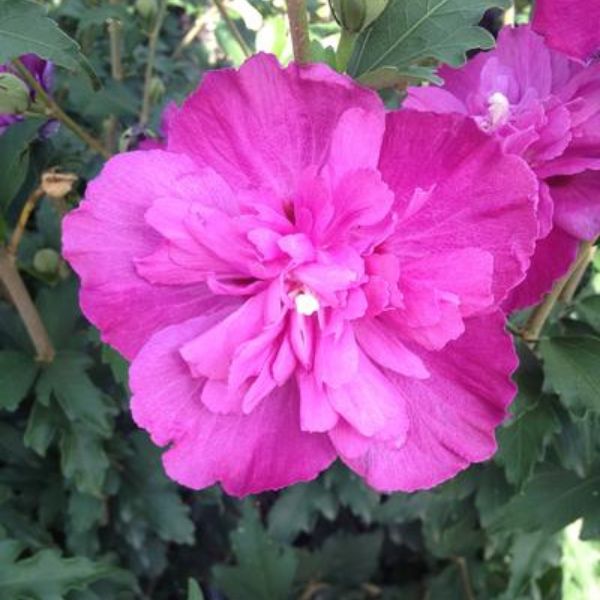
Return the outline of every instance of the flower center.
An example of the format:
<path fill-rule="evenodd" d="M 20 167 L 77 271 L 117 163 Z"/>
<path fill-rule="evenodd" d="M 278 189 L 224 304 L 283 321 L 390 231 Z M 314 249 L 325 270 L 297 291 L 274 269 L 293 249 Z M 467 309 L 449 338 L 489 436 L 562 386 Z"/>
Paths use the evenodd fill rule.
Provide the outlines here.
<path fill-rule="evenodd" d="M 496 92 L 489 96 L 488 101 L 489 127 L 493 129 L 500 125 L 502 125 L 506 122 L 510 112 L 510 103 L 507 97 L 502 92 Z"/>
<path fill-rule="evenodd" d="M 294 297 L 295 308 L 298 313 L 306 316 L 310 316 L 317 312 L 320 308 L 320 303 L 316 296 L 309 291 L 302 291 Z"/>

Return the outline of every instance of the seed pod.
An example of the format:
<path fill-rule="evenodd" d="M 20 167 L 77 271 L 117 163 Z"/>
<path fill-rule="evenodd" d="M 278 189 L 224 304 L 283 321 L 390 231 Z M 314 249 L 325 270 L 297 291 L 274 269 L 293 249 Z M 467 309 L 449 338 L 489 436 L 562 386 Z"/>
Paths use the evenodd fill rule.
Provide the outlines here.
<path fill-rule="evenodd" d="M 33 259 L 33 266 L 37 272 L 47 275 L 53 275 L 57 273 L 59 269 L 61 261 L 60 255 L 54 249 L 48 248 L 44 248 L 36 252 Z"/>

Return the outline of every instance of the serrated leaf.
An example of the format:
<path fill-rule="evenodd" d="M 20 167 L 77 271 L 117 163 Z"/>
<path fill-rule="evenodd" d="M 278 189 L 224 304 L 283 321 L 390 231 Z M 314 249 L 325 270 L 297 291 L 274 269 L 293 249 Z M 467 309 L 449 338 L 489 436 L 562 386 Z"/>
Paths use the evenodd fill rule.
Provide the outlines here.
<path fill-rule="evenodd" d="M 534 476 L 524 487 L 523 492 L 510 501 L 492 525 L 494 530 L 516 530 L 531 531 L 537 530 L 553 533 L 563 528 L 577 519 L 596 515 L 600 510 L 600 470 L 593 471 L 587 478 L 580 478 L 574 473 L 559 468 Z"/>
<path fill-rule="evenodd" d="M 303 484 L 298 484 L 283 491 L 273 506 L 268 516 L 269 534 L 278 541 L 285 542 L 292 542 L 300 532 L 308 532 L 313 529 L 319 516 L 323 515 L 329 520 L 335 519 L 337 512 L 337 504 L 335 498 L 319 481 Z"/>
<path fill-rule="evenodd" d="M 600 338 L 591 336 L 579 336 L 575 337 L 557 337 L 540 341 L 540 349 L 544 362 L 544 371 L 548 382 L 560 396 L 562 403 L 571 408 L 589 408 L 595 410 L 600 410 L 600 347 Z"/>
<path fill-rule="evenodd" d="M 124 572 L 110 565 L 91 561 L 84 557 L 70 558 L 63 558 L 59 552 L 53 549 L 45 549 L 26 559 L 17 560 L 22 549 L 21 545 L 11 540 L 0 541 L 0 597 L 4 600 L 60 600 L 73 590 L 82 590 L 91 584 L 102 579 L 114 577 L 123 578 Z"/>
<path fill-rule="evenodd" d="M 53 441 L 57 433 L 60 421 L 57 416 L 57 406 L 45 406 L 40 402 L 36 401 L 33 406 L 28 418 L 27 425 L 23 439 L 25 446 L 32 449 L 41 456 L 45 456 L 50 445 Z"/>
<path fill-rule="evenodd" d="M 508 0 L 391 0 L 384 12 L 374 24 L 363 32 L 358 38 L 348 71 L 355 78 L 384 69 L 388 70 L 387 77 L 390 81 L 390 70 L 396 71 L 399 78 L 428 78 L 433 76 L 434 66 L 424 72 L 428 64 L 438 61 L 458 67 L 465 62 L 467 52 L 473 48 L 493 48 L 494 41 L 492 35 L 476 25 L 486 10 L 495 6 L 508 7 Z"/>
<path fill-rule="evenodd" d="M 72 70 L 82 68 L 94 83 L 98 81 L 93 69 L 85 57 L 81 54 L 78 44 L 63 32 L 53 20 L 47 17 L 45 8 L 29 0 L 0 0 L 0 65 L 25 54 L 33 53 L 56 64 Z"/>
<path fill-rule="evenodd" d="M 120 508 L 123 519 L 129 521 L 142 521 L 164 541 L 182 544 L 193 544 L 195 528 L 190 516 L 189 508 L 182 500 L 175 487 L 164 474 L 160 459 L 160 451 L 148 441 L 147 437 L 139 431 L 132 436 L 134 453 L 127 459 L 127 477 L 120 494 Z"/>
<path fill-rule="evenodd" d="M 530 477 L 536 464 L 543 458 L 547 445 L 554 434 L 559 430 L 560 426 L 556 415 L 550 403 L 552 398 L 546 397 L 516 415 L 512 420 L 497 431 L 499 449 L 495 459 L 504 466 L 507 478 L 510 483 L 520 486 Z"/>
<path fill-rule="evenodd" d="M 91 367 L 91 361 L 87 355 L 72 351 L 64 351 L 57 354 L 53 362 L 42 371 L 36 386 L 36 392 L 38 401 L 47 406 L 51 396 L 55 397 L 59 405 L 68 419 L 72 422 L 95 432 L 100 435 L 107 436 L 111 431 L 110 417 L 113 411 L 104 401 L 101 391 L 93 384 L 86 372 Z"/>
<path fill-rule="evenodd" d="M 60 439 L 61 465 L 63 474 L 67 479 L 71 479 L 80 492 L 100 497 L 105 479 L 107 470 L 110 464 L 102 443 L 102 439 L 95 433 L 77 426 L 73 426 L 63 432 Z"/>
<path fill-rule="evenodd" d="M 356 516 L 362 519 L 366 524 L 370 524 L 373 519 L 373 512 L 378 506 L 380 502 L 380 496 L 366 485 L 361 478 L 348 469 L 338 464 L 336 464 L 325 473 L 324 478 L 325 487 L 331 490 L 334 495 L 342 505 L 346 507 Z"/>
<path fill-rule="evenodd" d="M 218 588 L 224 592 L 230 600 L 286 600 L 290 597 L 297 564 L 297 559 L 292 548 L 278 545 L 268 536 L 260 521 L 256 509 L 247 501 L 242 508 L 242 516 L 238 529 L 230 536 L 237 564 L 233 566 L 218 565 L 213 571 L 215 582 Z"/>
<path fill-rule="evenodd" d="M 14 411 L 25 397 L 33 384 L 38 371 L 38 367 L 32 357 L 23 353 L 12 351 L 0 351 L 0 409 Z"/>

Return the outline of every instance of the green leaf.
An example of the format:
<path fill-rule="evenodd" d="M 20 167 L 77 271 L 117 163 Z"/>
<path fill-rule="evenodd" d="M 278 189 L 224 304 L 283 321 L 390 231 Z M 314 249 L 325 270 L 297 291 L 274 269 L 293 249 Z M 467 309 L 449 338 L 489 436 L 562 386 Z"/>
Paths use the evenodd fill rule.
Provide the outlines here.
<path fill-rule="evenodd" d="M 106 564 L 91 561 L 84 557 L 64 558 L 55 549 L 45 549 L 26 559 L 17 560 L 23 548 L 20 544 L 12 540 L 2 540 L 0 544 L 0 597 L 4 600 L 61 600 L 72 590 L 83 590 L 93 583 L 103 579 L 115 577 L 123 578 L 124 574 L 121 570 Z"/>
<path fill-rule="evenodd" d="M 213 571 L 216 585 L 232 600 L 287 600 L 291 595 L 292 586 L 297 565 L 297 559 L 292 548 L 277 545 L 267 534 L 263 528 L 256 509 L 247 501 L 242 508 L 242 517 L 239 527 L 230 537 L 237 562 L 237 566 L 226 566 L 218 565 Z"/>
<path fill-rule="evenodd" d="M 26 396 L 34 381 L 38 371 L 38 367 L 32 357 L 23 353 L 12 351 L 0 351 L 0 409 L 11 411 L 15 410 Z"/>
<path fill-rule="evenodd" d="M 494 530 L 516 530 L 531 531 L 537 530 L 553 533 L 563 528 L 577 519 L 595 516 L 600 510 L 600 470 L 593 471 L 587 478 L 580 478 L 574 473 L 560 469 L 557 469 L 535 475 L 525 486 L 522 493 L 512 499 L 492 524 Z"/>
<path fill-rule="evenodd" d="M 30 160 L 30 151 L 29 147 L 32 141 L 38 136 L 38 131 L 45 121 L 42 119 L 29 119 L 12 125 L 0 136 L 0 163 L 2 167 L 0 171 L 0 209 L 6 209 L 18 192 L 25 181 L 28 172 Z"/>
<path fill-rule="evenodd" d="M 50 400 L 51 395 L 55 397 L 67 418 L 73 423 L 80 425 L 100 435 L 107 436 L 111 431 L 111 422 L 110 417 L 113 411 L 104 401 L 101 391 L 93 384 L 85 371 L 92 365 L 89 357 L 81 353 L 70 351 L 65 351 L 57 354 L 54 361 L 43 370 L 36 385 L 36 390 L 38 401 L 47 406 Z"/>
<path fill-rule="evenodd" d="M 583 299 L 577 303 L 576 309 L 578 314 L 590 325 L 597 331 L 600 332 L 600 295 L 593 295 Z"/>
<path fill-rule="evenodd" d="M 511 549 L 511 561 L 510 578 L 505 600 L 512 599 L 525 592 L 530 581 L 542 575 L 549 567 L 558 565 L 560 561 L 560 546 L 555 538 L 542 531 L 531 534 L 524 534 L 517 536 Z"/>
<path fill-rule="evenodd" d="M 326 472 L 324 476 L 324 483 L 326 488 L 330 490 L 343 506 L 347 507 L 354 515 L 362 519 L 366 524 L 370 524 L 373 519 L 373 512 L 378 506 L 380 502 L 380 496 L 366 485 L 361 478 L 348 469 L 338 464 L 336 464 Z"/>
<path fill-rule="evenodd" d="M 508 423 L 498 430 L 497 435 L 499 449 L 495 459 L 504 466 L 507 478 L 510 483 L 520 486 L 530 477 L 536 464 L 543 458 L 548 444 L 553 435 L 561 428 L 551 404 L 551 397 L 545 397 L 532 406 L 525 409 Z"/>
<path fill-rule="evenodd" d="M 322 547 L 305 558 L 303 570 L 312 580 L 323 581 L 340 587 L 355 587 L 368 582 L 376 570 L 383 540 L 383 535 L 380 530 L 372 533 L 353 535 L 347 532 L 341 532 L 327 538 Z"/>
<path fill-rule="evenodd" d="M 544 369 L 547 380 L 554 389 L 560 396 L 563 403 L 570 408 L 588 408 L 600 411 L 600 338 L 589 336 L 578 336 L 576 337 L 557 337 L 540 341 L 540 349 L 544 362 Z"/>
<path fill-rule="evenodd" d="M 200 587 L 194 579 L 190 578 L 188 581 L 188 585 L 187 600 L 205 600 L 203 595 Z"/>
<path fill-rule="evenodd" d="M 146 436 L 138 431 L 132 436 L 133 452 L 127 459 L 127 477 L 120 494 L 120 507 L 122 518 L 131 524 L 141 521 L 153 530 L 163 541 L 183 544 L 193 544 L 195 528 L 190 516 L 189 508 L 181 499 L 175 486 L 168 480 L 164 474 L 160 459 L 160 450 L 150 443 Z"/>
<path fill-rule="evenodd" d="M 41 456 L 45 456 L 50 445 L 53 441 L 60 425 L 60 419 L 57 415 L 57 407 L 53 402 L 48 406 L 43 405 L 40 401 L 36 401 L 29 415 L 26 429 L 23 440 L 25 445 L 33 450 Z"/>
<path fill-rule="evenodd" d="M 41 317 L 46 327 L 50 337 L 56 349 L 68 348 L 73 341 L 75 328 L 80 316 L 77 284 L 73 277 L 51 288 L 43 288 L 39 293 L 36 299 L 36 303 Z M 48 205 L 44 203 L 44 208 L 48 209 Z"/>
<path fill-rule="evenodd" d="M 508 7 L 508 0 L 392 0 L 379 19 L 359 36 L 348 69 L 351 76 L 360 77 L 368 74 L 371 79 L 382 70 L 386 73 L 386 85 L 404 78 L 418 78 L 429 79 L 433 77 L 435 60 L 455 66 L 465 63 L 467 51 L 476 48 L 492 48 L 494 43 L 493 36 L 476 25 L 486 10 L 494 6 Z"/>
<path fill-rule="evenodd" d="M 82 68 L 95 83 L 97 78 L 91 66 L 85 57 L 81 54 L 78 44 L 59 29 L 56 23 L 47 17 L 45 8 L 34 2 L 27 0 L 0 0 L 0 65 L 25 54 L 33 53 L 56 64 L 72 70 Z"/>
<path fill-rule="evenodd" d="M 292 542 L 300 532 L 308 532 L 313 529 L 319 516 L 323 515 L 330 521 L 336 518 L 337 512 L 336 498 L 317 481 L 304 484 L 298 484 L 283 491 L 272 508 L 268 516 L 269 534 L 279 541 L 284 542 Z"/>
<path fill-rule="evenodd" d="M 80 492 L 100 497 L 108 468 L 110 464 L 102 444 L 102 440 L 94 433 L 80 427 L 73 427 L 67 430 L 63 431 L 60 442 L 61 458 L 61 466 L 63 474 L 67 479 L 72 479 L 75 485 Z"/>

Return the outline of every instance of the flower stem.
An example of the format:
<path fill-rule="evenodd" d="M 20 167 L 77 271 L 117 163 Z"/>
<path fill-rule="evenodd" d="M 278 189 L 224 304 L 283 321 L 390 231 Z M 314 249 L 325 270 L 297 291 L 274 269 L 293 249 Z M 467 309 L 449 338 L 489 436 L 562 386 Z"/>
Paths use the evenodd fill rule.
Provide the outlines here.
<path fill-rule="evenodd" d="M 593 242 L 585 242 L 582 246 L 580 251 L 581 259 L 578 266 L 569 279 L 564 288 L 559 299 L 563 303 L 568 304 L 572 302 L 576 292 L 584 276 L 596 253 L 596 248 Z"/>
<path fill-rule="evenodd" d="M 43 197 L 44 192 L 41 186 L 39 186 L 28 197 L 22 209 L 18 220 L 10 240 L 8 248 L 8 254 L 14 260 L 17 254 L 19 245 L 30 217 L 38 202 Z"/>
<path fill-rule="evenodd" d="M 306 0 L 287 0 L 288 16 L 295 60 L 299 63 L 305 63 L 310 62 L 311 57 L 310 44 L 310 38 L 308 26 L 308 14 L 306 4 Z"/>
<path fill-rule="evenodd" d="M 7 252 L 4 248 L 0 248 L 0 280 L 4 285 L 23 322 L 36 350 L 38 362 L 50 363 L 54 359 L 55 351 L 38 311 L 29 294 L 11 256 Z"/>
<path fill-rule="evenodd" d="M 564 276 L 556 282 L 552 290 L 534 310 L 529 318 L 522 331 L 522 338 L 527 342 L 531 344 L 537 342 L 542 331 L 556 304 L 560 300 L 571 280 L 578 272 L 583 263 L 587 266 L 587 262 L 593 242 L 585 242 L 582 245 L 576 259 L 565 276 Z"/>
<path fill-rule="evenodd" d="M 167 4 L 166 0 L 161 0 L 152 30 L 149 35 L 148 48 L 148 56 L 146 64 L 142 105 L 140 113 L 139 122 L 140 126 L 145 126 L 149 121 L 152 102 L 151 95 L 151 86 L 157 47 L 160 33 L 166 14 Z"/>
<path fill-rule="evenodd" d="M 56 102 L 49 96 L 43 88 L 22 63 L 19 59 L 14 59 L 13 64 L 19 74 L 35 92 L 37 97 L 46 106 L 46 115 L 61 122 L 81 139 L 93 150 L 106 159 L 110 158 L 111 154 L 105 149 L 103 145 L 80 126 L 60 108 Z"/>
<path fill-rule="evenodd" d="M 243 53 L 247 58 L 251 56 L 252 52 L 235 23 L 230 17 L 224 4 L 223 0 L 213 0 L 225 24 L 238 44 Z"/>

